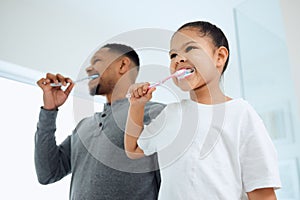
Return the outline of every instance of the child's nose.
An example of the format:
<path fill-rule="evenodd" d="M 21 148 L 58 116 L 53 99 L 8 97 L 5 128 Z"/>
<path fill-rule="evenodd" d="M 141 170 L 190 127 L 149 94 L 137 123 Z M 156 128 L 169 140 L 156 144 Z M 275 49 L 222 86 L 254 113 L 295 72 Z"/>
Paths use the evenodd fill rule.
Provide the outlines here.
<path fill-rule="evenodd" d="M 177 57 L 176 63 L 185 62 L 186 60 L 186 58 L 185 57 L 181 55 L 177 55 L 176 59 Z"/>

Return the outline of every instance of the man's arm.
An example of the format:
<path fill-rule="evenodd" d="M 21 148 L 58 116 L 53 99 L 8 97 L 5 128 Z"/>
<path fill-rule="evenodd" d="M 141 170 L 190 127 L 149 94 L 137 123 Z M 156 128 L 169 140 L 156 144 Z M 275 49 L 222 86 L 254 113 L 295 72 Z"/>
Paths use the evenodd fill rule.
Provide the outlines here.
<path fill-rule="evenodd" d="M 47 184 L 52 183 L 60 179 L 66 175 L 71 172 L 70 157 L 71 152 L 70 147 L 70 137 L 67 138 L 61 145 L 57 146 L 54 134 L 56 130 L 56 124 L 55 124 L 57 113 L 57 108 L 64 104 L 68 97 L 71 91 L 74 86 L 71 79 L 65 77 L 59 74 L 54 75 L 54 74 L 47 73 L 46 78 L 41 78 L 38 82 L 37 80 L 37 85 L 42 89 L 43 93 L 43 101 L 44 105 L 40 112 L 39 119 L 35 136 L 35 161 L 36 171 L 38 179 L 41 184 Z M 50 83 L 58 83 L 59 81 L 63 86 L 67 86 L 65 90 L 60 87 L 52 87 Z"/>
<path fill-rule="evenodd" d="M 47 184 L 55 182 L 59 180 L 71 172 L 70 155 L 71 155 L 70 144 L 70 135 L 61 145 L 57 146 L 54 133 L 55 133 L 56 127 L 55 123 L 57 112 L 56 110 L 49 111 L 47 110 L 41 109 L 36 133 L 35 134 L 35 148 L 34 155 L 36 171 L 38 179 L 41 184 Z"/>

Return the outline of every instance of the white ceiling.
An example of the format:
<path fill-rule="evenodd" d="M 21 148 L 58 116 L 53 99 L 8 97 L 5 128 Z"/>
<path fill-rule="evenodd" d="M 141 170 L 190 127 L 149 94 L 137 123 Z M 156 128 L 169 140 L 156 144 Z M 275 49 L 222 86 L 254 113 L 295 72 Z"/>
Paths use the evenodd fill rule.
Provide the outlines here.
<path fill-rule="evenodd" d="M 232 15 L 232 4 L 227 0 L 214 0 L 210 1 L 202 0 L 168 1 L 162 1 L 158 0 L 148 1 L 133 0 L 129 1 L 115 0 L 110 1 L 98 0 L 75 1 L 73 0 L 54 0 L 50 1 L 30 0 L 0 0 L 0 23 L 1 27 L 0 38 L 0 59 L 43 72 L 58 72 L 72 76 L 76 76 L 78 69 L 83 63 L 89 54 L 101 44 L 113 37 L 122 33 L 142 28 L 158 28 L 170 30 L 174 30 L 187 21 L 198 20 L 208 20 L 220 26 L 225 31 L 232 42 L 235 42 L 234 25 Z"/>
<path fill-rule="evenodd" d="M 227 74 L 233 74 L 230 79 L 226 80 L 226 84 L 232 85 L 235 93 L 239 96 L 239 76 L 236 76 L 239 72 L 237 61 L 236 41 L 233 14 L 232 10 L 233 6 L 244 0 L 195 0 L 175 1 L 167 0 L 163 1 L 157 0 L 148 1 L 132 0 L 128 1 L 118 0 L 107 1 L 101 0 L 88 0 L 84 1 L 74 0 L 54 0 L 50 1 L 32 0 L 0 0 L 0 60 L 8 62 L 42 72 L 60 73 L 75 79 L 86 66 L 88 58 L 94 50 L 111 39 L 137 29 L 150 28 L 159 30 L 174 31 L 180 26 L 188 21 L 201 20 L 207 20 L 219 26 L 224 31 L 228 38 L 231 46 L 231 59 Z M 168 49 L 168 37 L 162 37 L 167 38 L 162 41 L 163 51 L 159 54 L 150 51 L 140 51 L 139 53 L 142 61 L 142 65 L 160 65 L 168 67 L 169 61 L 166 53 Z M 131 39 L 147 41 L 160 44 L 156 36 L 146 38 L 132 34 Z"/>
<path fill-rule="evenodd" d="M 207 20 L 219 26 L 225 33 L 229 40 L 231 48 L 230 65 L 225 75 L 225 88 L 234 96 L 240 96 L 240 81 L 238 63 L 238 57 L 233 8 L 238 7 L 242 12 L 250 15 L 258 21 L 263 20 L 261 16 L 255 16 L 255 7 L 248 11 L 243 6 L 249 2 L 257 1 L 259 6 L 259 0 L 187 0 L 183 1 L 177 0 L 156 0 L 148 1 L 132 0 L 128 1 L 118 0 L 107 1 L 103 0 L 54 0 L 50 1 L 32 0 L 0 0 L 0 61 L 8 62 L 13 64 L 6 67 L 17 65 L 28 68 L 32 71 L 59 73 L 75 79 L 86 66 L 88 58 L 95 49 L 108 41 L 112 41 L 131 32 L 131 41 L 143 42 L 148 41 L 150 45 L 156 43 L 156 48 L 160 45 L 164 48 L 159 50 L 154 49 L 139 51 L 143 66 L 156 65 L 168 67 L 168 40 L 167 36 L 142 36 L 134 34 L 145 28 L 165 31 L 166 35 L 177 29 L 181 25 L 189 21 L 200 20 Z M 0 71 L 7 71 L 0 68 Z M 271 5 L 272 0 L 268 0 Z M 275 24 L 278 19 L 274 19 Z M 283 33 L 278 33 L 280 37 Z M 164 69 L 165 73 L 169 70 Z"/>

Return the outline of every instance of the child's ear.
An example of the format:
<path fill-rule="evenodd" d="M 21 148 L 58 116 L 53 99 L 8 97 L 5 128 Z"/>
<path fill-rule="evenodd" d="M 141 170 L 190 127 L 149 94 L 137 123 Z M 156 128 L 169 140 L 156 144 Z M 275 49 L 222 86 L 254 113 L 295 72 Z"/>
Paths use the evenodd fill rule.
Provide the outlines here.
<path fill-rule="evenodd" d="M 222 72 L 225 64 L 228 58 L 229 53 L 227 48 L 223 46 L 221 46 L 217 51 L 217 61 L 216 65 L 220 72 Z"/>
<path fill-rule="evenodd" d="M 125 74 L 128 70 L 129 72 L 131 61 L 129 58 L 124 56 L 120 61 L 119 73 L 121 74 Z"/>

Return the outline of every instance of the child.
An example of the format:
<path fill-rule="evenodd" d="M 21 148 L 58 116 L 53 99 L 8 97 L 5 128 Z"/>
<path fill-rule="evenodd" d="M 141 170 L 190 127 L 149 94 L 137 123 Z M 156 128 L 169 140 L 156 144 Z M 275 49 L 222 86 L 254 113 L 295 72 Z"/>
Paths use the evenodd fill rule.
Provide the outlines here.
<path fill-rule="evenodd" d="M 130 105 L 125 134 L 125 147 L 128 157 L 135 159 L 157 152 L 161 171 L 162 181 L 158 199 L 165 200 L 186 199 L 190 200 L 194 199 L 215 200 L 219 199 L 226 200 L 251 199 L 276 200 L 274 189 L 281 187 L 279 176 L 276 151 L 262 121 L 252 107 L 244 99 L 232 99 L 224 94 L 219 85 L 219 81 L 227 66 L 229 55 L 229 45 L 224 33 L 217 27 L 208 22 L 198 21 L 185 24 L 176 31 L 171 40 L 170 60 L 171 58 L 170 70 L 172 74 L 181 69 L 188 69 L 191 73 L 183 79 L 173 78 L 174 83 L 181 89 L 190 93 L 190 99 L 184 100 L 178 103 L 169 104 L 157 118 L 144 128 L 143 117 L 145 103 L 149 101 L 155 88 L 148 88 L 150 83 L 133 84 L 129 90 L 130 96 Z"/>

